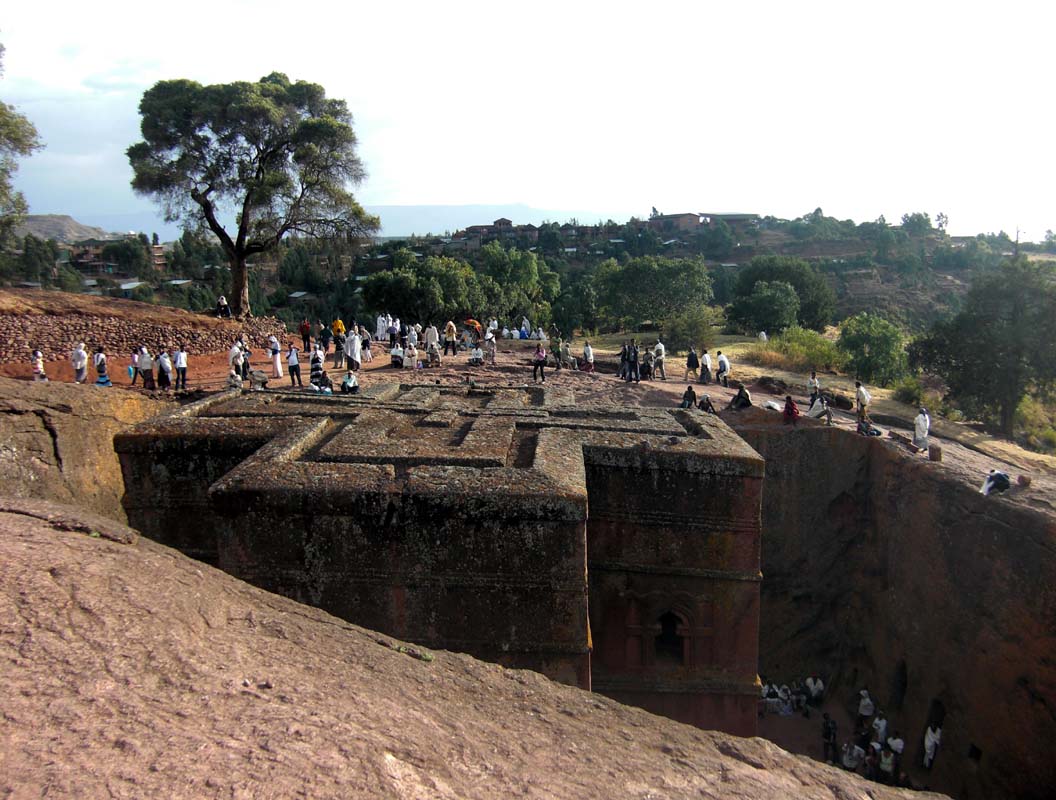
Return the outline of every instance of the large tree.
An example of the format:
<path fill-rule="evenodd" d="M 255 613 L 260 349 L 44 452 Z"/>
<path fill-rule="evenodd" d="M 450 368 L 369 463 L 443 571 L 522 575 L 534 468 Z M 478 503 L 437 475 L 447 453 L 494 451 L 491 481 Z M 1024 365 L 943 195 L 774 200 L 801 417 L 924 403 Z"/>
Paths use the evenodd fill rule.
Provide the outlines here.
<path fill-rule="evenodd" d="M 162 80 L 144 94 L 140 104 L 142 140 L 126 151 L 134 172 L 133 189 L 157 201 L 168 219 L 208 229 L 218 238 L 232 269 L 232 308 L 239 316 L 251 314 L 246 259 L 272 249 L 290 232 L 319 237 L 362 236 L 378 230 L 378 219 L 367 214 L 350 191 L 366 177 L 358 156 L 352 118 L 344 101 L 327 97 L 322 86 L 302 81 L 292 82 L 282 73 L 272 73 L 255 83 L 241 82 L 203 86 L 190 80 Z M 224 222 L 233 217 L 235 227 L 231 233 Z"/>
<path fill-rule="evenodd" d="M 763 281 L 772 282 L 777 281 L 791 284 L 799 299 L 798 321 L 802 327 L 822 331 L 832 320 L 835 310 L 835 294 L 822 276 L 806 260 L 785 256 L 756 256 L 748 265 L 739 270 L 735 294 L 739 297 L 751 296 L 756 283 Z"/>
<path fill-rule="evenodd" d="M 1056 271 L 1053 266 L 1020 258 L 1006 263 L 997 270 L 983 274 L 975 280 L 960 312 L 950 320 L 936 324 L 928 334 L 914 342 L 910 349 L 910 357 L 915 365 L 944 378 L 952 395 L 966 412 L 984 419 L 995 419 L 1005 435 L 1012 437 L 1017 407 L 1028 392 L 1044 395 L 1052 392 L 1056 384 Z"/>
<path fill-rule="evenodd" d="M 17 168 L 17 158 L 29 155 L 43 146 L 33 125 L 25 116 L 17 112 L 13 106 L 0 102 L 0 246 L 5 244 L 14 227 L 21 221 L 27 210 L 27 205 L 22 194 L 13 188 L 13 176 Z M 4 49 L 0 44 L 0 74 L 2 74 L 2 60 Z"/>

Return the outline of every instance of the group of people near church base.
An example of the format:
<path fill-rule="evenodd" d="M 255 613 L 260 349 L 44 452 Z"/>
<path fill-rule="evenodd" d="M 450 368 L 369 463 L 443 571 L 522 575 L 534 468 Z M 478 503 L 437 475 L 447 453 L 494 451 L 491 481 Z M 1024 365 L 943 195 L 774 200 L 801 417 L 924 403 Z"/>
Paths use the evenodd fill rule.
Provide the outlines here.
<path fill-rule="evenodd" d="M 827 711 L 823 713 L 821 723 L 822 745 L 822 760 L 880 783 L 905 788 L 916 788 L 905 769 L 904 757 L 906 743 L 901 733 L 878 706 L 867 688 L 862 688 L 854 698 L 854 729 L 851 735 L 841 741 L 838 724 Z M 821 709 L 825 696 L 825 684 L 819 675 L 813 674 L 801 682 L 797 680 L 789 684 L 779 684 L 762 677 L 760 716 L 771 714 L 790 716 L 798 714 L 810 719 L 812 709 Z M 923 739 L 923 768 L 930 770 L 941 742 L 942 730 L 938 722 L 930 721 Z"/>
<path fill-rule="evenodd" d="M 127 370 L 130 383 L 134 387 L 139 380 L 141 387 L 150 390 L 186 390 L 188 354 L 182 343 L 169 351 L 164 349 L 154 357 L 145 345 L 135 349 L 131 354 Z M 96 346 L 90 356 L 85 342 L 79 342 L 70 353 L 70 362 L 76 384 L 91 384 L 101 387 L 111 387 L 113 383 L 111 378 L 108 359 L 103 346 Z M 48 380 L 43 353 L 39 350 L 33 350 L 31 356 L 33 380 L 43 382 Z M 94 381 L 89 374 L 90 369 L 94 375 Z"/>

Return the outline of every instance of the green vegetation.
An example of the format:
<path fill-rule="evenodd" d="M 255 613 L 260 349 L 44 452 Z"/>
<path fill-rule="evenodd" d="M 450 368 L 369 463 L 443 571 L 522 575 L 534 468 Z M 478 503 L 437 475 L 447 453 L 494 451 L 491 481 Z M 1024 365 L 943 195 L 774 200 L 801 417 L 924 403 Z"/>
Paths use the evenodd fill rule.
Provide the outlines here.
<path fill-rule="evenodd" d="M 699 349 L 709 347 L 713 344 L 716 334 L 716 328 L 722 324 L 723 319 L 721 311 L 713 307 L 701 306 L 693 306 L 682 309 L 663 320 L 662 334 L 665 344 L 670 352 L 685 351 L 692 345 Z"/>
<path fill-rule="evenodd" d="M 22 220 L 28 208 L 23 195 L 14 189 L 13 178 L 16 171 L 18 158 L 28 156 L 43 147 L 33 124 L 23 115 L 17 112 L 13 106 L 0 102 L 0 249 L 8 245 L 14 227 Z M 2 71 L 2 61 L 4 49 L 0 44 L 0 71 Z"/>
<path fill-rule="evenodd" d="M 784 281 L 759 281 L 753 286 L 750 294 L 739 296 L 729 308 L 728 315 L 731 323 L 742 332 L 746 334 L 767 330 L 773 334 L 777 334 L 796 324 L 800 307 L 799 297 L 792 285 Z"/>
<path fill-rule="evenodd" d="M 162 80 L 144 94 L 140 104 L 143 140 L 126 151 L 134 173 L 133 189 L 157 201 L 168 220 L 183 220 L 190 227 L 204 226 L 216 236 L 230 264 L 232 278 L 231 309 L 238 315 L 251 313 L 247 258 L 275 249 L 286 235 L 297 233 L 319 237 L 361 236 L 377 229 L 379 220 L 366 214 L 347 188 L 364 180 L 365 172 L 357 154 L 351 116 L 344 101 L 326 97 L 324 87 L 302 81 L 292 83 L 282 73 L 272 73 L 256 83 L 242 82 L 205 86 L 189 80 Z M 239 209 L 235 236 L 227 232 L 221 217 L 225 206 Z"/>
<path fill-rule="evenodd" d="M 751 295 L 757 283 L 778 281 L 786 283 L 794 289 L 799 301 L 797 316 L 798 323 L 803 327 L 821 331 L 832 322 L 835 310 L 835 294 L 821 275 L 807 262 L 801 259 L 783 256 L 760 256 L 752 259 L 748 266 L 739 269 L 735 292 L 737 298 L 747 297 Z M 772 323 L 766 323 L 761 329 L 773 327 Z"/>
<path fill-rule="evenodd" d="M 886 385 L 904 375 L 907 370 L 907 361 L 904 335 L 900 328 L 882 317 L 863 312 L 843 321 L 837 346 L 848 355 L 847 366 L 854 376 L 863 381 Z"/>
<path fill-rule="evenodd" d="M 703 258 L 674 259 L 651 256 L 645 256 L 631 259 L 621 265 L 614 258 L 603 262 L 597 267 L 593 280 L 597 291 L 601 317 L 610 325 L 615 327 L 634 328 L 647 321 L 655 323 L 678 314 L 689 308 L 707 306 L 713 299 L 711 280 Z"/>
<path fill-rule="evenodd" d="M 793 326 L 780 335 L 771 337 L 767 342 L 761 342 L 752 346 L 743 356 L 745 360 L 756 365 L 794 372 L 807 373 L 811 370 L 828 371 L 838 371 L 843 369 L 846 363 L 846 354 L 838 348 L 834 342 L 815 331 Z"/>
<path fill-rule="evenodd" d="M 965 412 L 977 418 L 997 423 L 1001 432 L 1010 437 L 1014 434 L 1016 413 L 1028 393 L 1037 398 L 1048 397 L 1056 385 L 1056 312 L 1056 267 L 1049 263 L 1034 263 L 1022 258 L 1006 262 L 998 271 L 980 275 L 973 284 L 961 312 L 951 319 L 938 323 L 911 345 L 912 362 L 917 366 L 942 377 L 948 385 L 951 396 Z"/>

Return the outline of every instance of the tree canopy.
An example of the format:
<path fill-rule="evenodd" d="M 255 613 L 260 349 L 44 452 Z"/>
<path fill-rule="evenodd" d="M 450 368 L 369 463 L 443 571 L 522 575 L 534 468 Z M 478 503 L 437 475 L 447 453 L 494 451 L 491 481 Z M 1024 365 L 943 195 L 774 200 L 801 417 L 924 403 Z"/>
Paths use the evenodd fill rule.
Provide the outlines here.
<path fill-rule="evenodd" d="M 839 348 L 848 354 L 848 366 L 857 378 L 869 382 L 889 383 L 905 374 L 907 362 L 904 336 L 900 328 L 888 320 L 873 314 L 862 312 L 843 321 L 840 336 L 837 343 Z"/>
<path fill-rule="evenodd" d="M 752 259 L 748 266 L 739 270 L 735 293 L 737 297 L 745 297 L 751 295 L 756 283 L 763 281 L 771 282 L 778 281 L 791 285 L 799 299 L 798 322 L 803 327 L 821 331 L 831 322 L 835 311 L 835 294 L 823 277 L 807 262 L 798 258 L 783 256 L 759 256 Z"/>
<path fill-rule="evenodd" d="M 26 156 L 43 147 L 33 124 L 23 115 L 17 112 L 14 107 L 0 101 L 0 246 L 4 245 L 15 227 L 24 217 L 28 209 L 24 196 L 13 188 L 13 176 L 17 169 L 17 158 Z M 0 45 L 0 73 L 2 73 L 3 45 Z"/>
<path fill-rule="evenodd" d="M 951 319 L 939 323 L 910 347 L 910 356 L 915 365 L 941 376 L 949 386 L 950 394 L 968 414 L 997 421 L 1003 434 L 1012 435 L 1016 409 L 1029 391 L 1045 394 L 1056 388 L 1056 286 L 1056 271 L 1051 264 L 1031 262 L 1020 257 L 976 278 L 967 296 L 962 311 Z"/>
<path fill-rule="evenodd" d="M 713 297 L 710 277 L 703 260 L 699 258 L 679 259 L 644 256 L 632 259 L 622 265 L 611 258 L 599 265 L 595 274 L 595 284 L 604 316 L 614 322 L 633 325 L 649 320 L 658 322 L 692 306 L 703 306 L 709 304 Z"/>
<path fill-rule="evenodd" d="M 272 73 L 255 83 L 241 82 L 205 86 L 186 79 L 161 81 L 145 92 L 139 107 L 143 140 L 126 151 L 134 173 L 132 185 L 136 192 L 155 199 L 168 219 L 212 231 L 231 264 L 233 286 L 231 304 L 236 314 L 251 313 L 247 258 L 274 248 L 289 233 L 320 237 L 363 236 L 377 229 L 378 219 L 367 214 L 350 191 L 365 179 L 365 171 L 358 156 L 351 115 L 344 101 L 326 97 L 324 87 L 303 81 L 292 82 L 282 73 Z M 234 217 L 234 231 L 229 233 L 224 219 Z"/>
<path fill-rule="evenodd" d="M 777 334 L 796 324 L 800 306 L 800 301 L 793 286 L 783 281 L 759 281 L 754 285 L 751 294 L 738 297 L 728 310 L 728 317 L 732 323 L 747 333 L 754 333 L 760 331 L 768 331 L 772 334 Z"/>

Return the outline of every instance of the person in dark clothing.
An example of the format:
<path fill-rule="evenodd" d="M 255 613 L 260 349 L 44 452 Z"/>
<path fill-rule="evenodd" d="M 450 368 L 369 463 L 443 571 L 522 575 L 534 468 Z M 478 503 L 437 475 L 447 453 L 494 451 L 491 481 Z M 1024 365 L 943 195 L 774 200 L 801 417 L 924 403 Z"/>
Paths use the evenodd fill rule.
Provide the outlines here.
<path fill-rule="evenodd" d="M 533 355 L 533 383 L 536 379 L 536 372 L 538 372 L 541 382 L 545 382 L 544 368 L 546 363 L 546 350 L 540 341 L 537 345 Z"/>
<path fill-rule="evenodd" d="M 700 364 L 698 355 L 692 345 L 687 356 L 686 368 L 684 376 L 684 380 L 688 380 L 691 374 L 694 379 L 699 379 L 698 372 Z"/>
<path fill-rule="evenodd" d="M 321 347 L 321 350 L 324 357 L 328 352 L 330 343 L 333 337 L 333 333 L 328 326 L 322 324 L 318 337 L 318 341 Z"/>
<path fill-rule="evenodd" d="M 837 743 L 837 723 L 831 719 L 828 713 L 823 713 L 822 733 L 823 741 L 823 760 L 827 763 L 831 764 L 836 763 L 838 754 Z"/>
<path fill-rule="evenodd" d="M 718 413 L 713 404 L 710 398 L 707 394 L 703 394 L 698 405 L 698 409 L 707 413 L 716 414 Z"/>
<path fill-rule="evenodd" d="M 636 341 L 632 341 L 628 348 L 628 369 L 626 378 L 627 382 L 633 381 L 640 384 L 639 361 L 640 363 L 640 351 Z"/>
<path fill-rule="evenodd" d="M 784 424 L 790 424 L 796 427 L 800 413 L 799 408 L 793 399 L 790 395 L 787 396 L 783 412 L 783 420 Z"/>
<path fill-rule="evenodd" d="M 629 351 L 629 344 L 626 342 L 622 345 L 619 357 L 619 366 L 617 374 L 617 379 L 624 379 L 626 376 L 628 371 Z"/>
<path fill-rule="evenodd" d="M 298 329 L 302 340 L 302 351 L 306 353 L 310 351 L 311 337 L 311 325 L 308 318 L 304 318 L 300 324 Z"/>
<path fill-rule="evenodd" d="M 697 401 L 696 394 L 692 386 L 693 385 L 688 385 L 683 395 L 681 405 L 680 403 L 680 408 L 686 409 L 694 407 Z"/>

